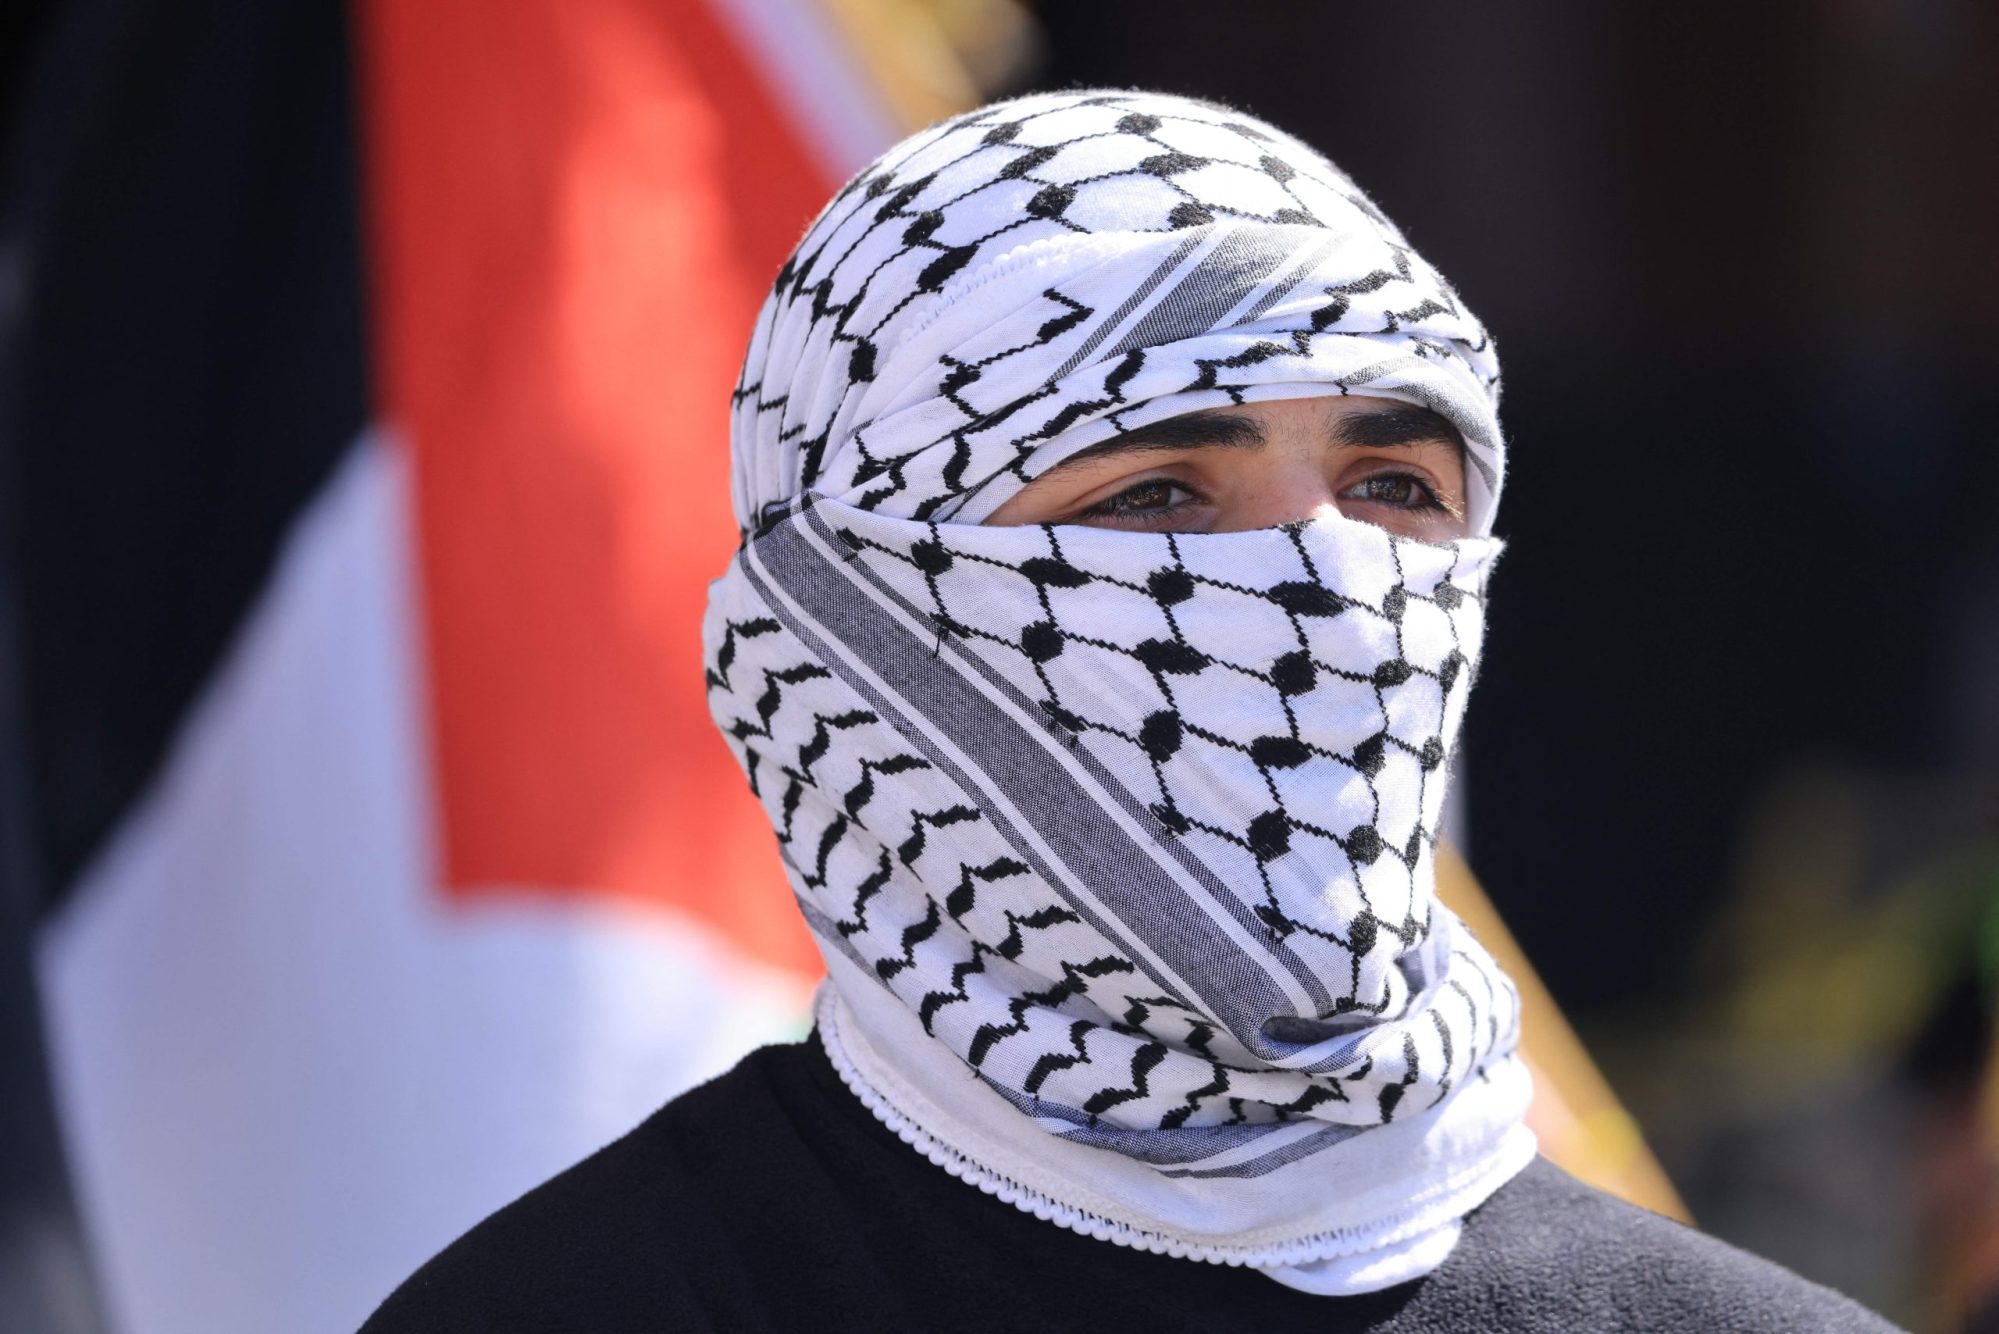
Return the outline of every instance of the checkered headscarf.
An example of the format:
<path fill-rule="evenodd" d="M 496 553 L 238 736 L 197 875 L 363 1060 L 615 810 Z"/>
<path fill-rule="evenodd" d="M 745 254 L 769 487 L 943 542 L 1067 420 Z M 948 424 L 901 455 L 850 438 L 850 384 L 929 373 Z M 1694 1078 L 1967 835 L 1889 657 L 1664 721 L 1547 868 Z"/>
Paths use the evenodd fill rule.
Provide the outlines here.
<path fill-rule="evenodd" d="M 1473 529 L 1488 532 L 1504 469 L 1491 342 L 1454 293 L 1346 177 L 1298 140 L 1225 108 L 1160 95 L 1105 91 L 1036 96 L 991 106 L 914 136 L 861 173 L 829 204 L 780 273 L 755 330 L 734 405 L 735 499 L 746 542 L 710 597 L 710 705 L 775 825 L 795 892 L 830 966 L 820 1031 L 855 1093 L 938 1163 L 1041 1215 L 1108 1239 L 1201 1259 L 1262 1265 L 1316 1291 L 1353 1291 L 1418 1274 L 1448 1251 L 1460 1216 L 1526 1161 L 1514 989 L 1434 894 L 1432 855 L 1452 747 L 1479 653 L 1490 538 L 1430 545 L 1336 516 L 1258 532 L 1195 535 L 979 524 L 1020 487 L 1078 449 L 1148 422 L 1212 406 L 1341 392 L 1402 399 L 1438 411 L 1463 435 Z"/>

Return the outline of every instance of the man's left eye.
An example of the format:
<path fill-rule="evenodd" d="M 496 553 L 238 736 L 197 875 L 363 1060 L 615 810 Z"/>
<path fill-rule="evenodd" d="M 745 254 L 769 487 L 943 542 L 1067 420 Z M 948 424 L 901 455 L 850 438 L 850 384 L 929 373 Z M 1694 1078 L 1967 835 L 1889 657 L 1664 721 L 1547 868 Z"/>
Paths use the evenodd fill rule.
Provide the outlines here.
<path fill-rule="evenodd" d="M 1348 498 L 1383 504 L 1406 509 L 1428 508 L 1437 504 L 1436 498 L 1429 486 L 1415 476 L 1404 473 L 1388 473 L 1370 477 L 1350 488 L 1343 494 Z"/>

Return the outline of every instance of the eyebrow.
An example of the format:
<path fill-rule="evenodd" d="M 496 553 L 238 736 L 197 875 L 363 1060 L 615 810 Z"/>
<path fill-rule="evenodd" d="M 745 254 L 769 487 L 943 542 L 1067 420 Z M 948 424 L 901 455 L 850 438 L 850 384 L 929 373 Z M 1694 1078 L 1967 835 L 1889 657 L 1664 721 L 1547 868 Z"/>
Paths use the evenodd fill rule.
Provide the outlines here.
<path fill-rule="evenodd" d="M 1197 448 L 1257 449 L 1267 442 L 1259 422 L 1245 414 L 1222 409 L 1197 412 L 1150 423 L 1085 448 L 1045 470 L 1043 477 L 1083 463 L 1130 454 Z M 1445 442 L 1463 448 L 1460 433 L 1441 415 L 1417 405 L 1400 403 L 1343 415 L 1332 424 L 1333 442 L 1341 446 L 1374 448 Z"/>

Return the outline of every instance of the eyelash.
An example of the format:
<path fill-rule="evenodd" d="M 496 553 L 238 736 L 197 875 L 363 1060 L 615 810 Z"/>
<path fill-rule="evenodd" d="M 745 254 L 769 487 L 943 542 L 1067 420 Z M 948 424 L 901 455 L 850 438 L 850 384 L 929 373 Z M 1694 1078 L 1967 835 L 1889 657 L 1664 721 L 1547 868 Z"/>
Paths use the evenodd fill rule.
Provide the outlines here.
<path fill-rule="evenodd" d="M 1393 505 L 1412 511 L 1442 510 L 1446 507 L 1428 482 L 1413 473 L 1405 472 L 1384 472 L 1367 477 L 1348 488 L 1349 492 L 1372 486 L 1376 483 L 1407 483 L 1419 497 L 1413 502 L 1404 502 L 1381 500 L 1374 502 Z"/>
<path fill-rule="evenodd" d="M 1201 503 L 1207 498 L 1190 485 L 1174 479 L 1162 477 L 1144 479 L 1080 511 L 1076 517 L 1134 525 L 1143 525 L 1171 515 L 1190 505 Z M 1377 499 L 1362 495 L 1354 498 L 1395 506 L 1413 512 L 1449 511 L 1449 507 L 1442 501 L 1428 482 L 1412 472 L 1391 471 L 1372 475 L 1353 484 L 1340 493 L 1343 498 L 1378 483 L 1406 483 L 1420 497 L 1412 503 Z M 1133 502 L 1133 497 L 1150 490 L 1185 493 L 1189 499 L 1165 505 L 1141 506 Z"/>
<path fill-rule="evenodd" d="M 1201 502 L 1206 499 L 1190 485 L 1170 478 L 1150 478 L 1138 482 L 1080 511 L 1077 517 L 1107 520 L 1112 522 L 1138 524 L 1171 514 L 1187 505 Z M 1185 493 L 1190 499 L 1169 505 L 1145 507 L 1134 504 L 1131 498 L 1149 490 Z"/>

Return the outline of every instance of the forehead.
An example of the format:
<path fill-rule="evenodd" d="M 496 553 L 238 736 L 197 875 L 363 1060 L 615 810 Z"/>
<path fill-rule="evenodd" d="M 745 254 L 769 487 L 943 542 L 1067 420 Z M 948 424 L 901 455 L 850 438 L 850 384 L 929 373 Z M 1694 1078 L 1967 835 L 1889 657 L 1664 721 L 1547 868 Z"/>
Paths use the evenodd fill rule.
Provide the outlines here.
<path fill-rule="evenodd" d="M 1427 407 L 1393 398 L 1368 395 L 1334 394 L 1206 408 L 1163 420 L 1154 429 L 1178 425 L 1180 429 L 1199 430 L 1203 423 L 1240 422 L 1267 432 L 1275 430 L 1310 431 L 1336 435 L 1344 443 L 1357 443 L 1356 435 L 1368 435 L 1383 443 L 1402 443 L 1425 439 L 1462 444 L 1462 436 L 1449 420 Z"/>

